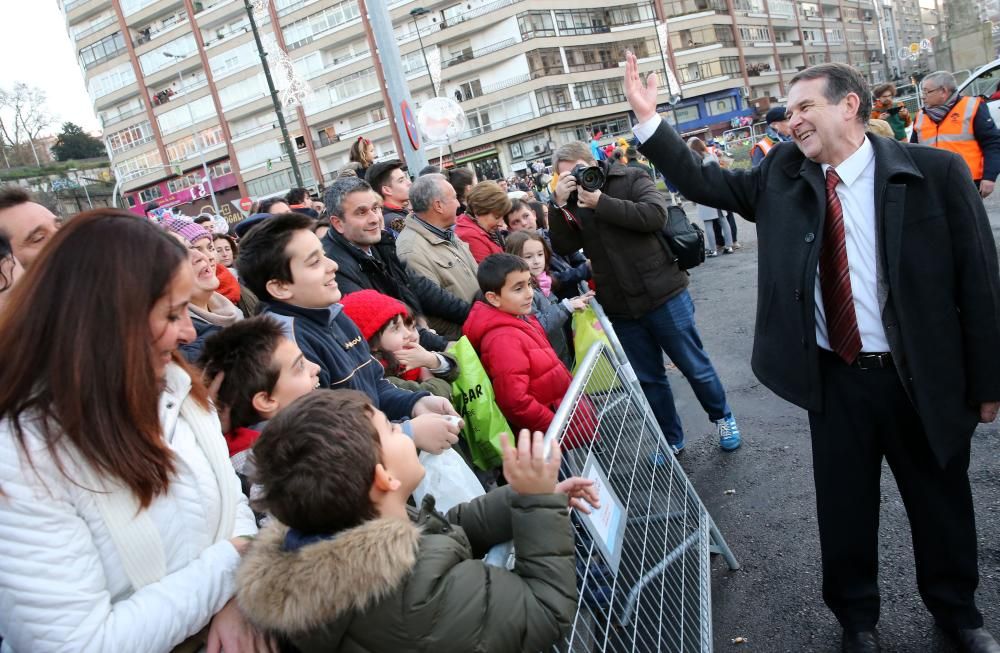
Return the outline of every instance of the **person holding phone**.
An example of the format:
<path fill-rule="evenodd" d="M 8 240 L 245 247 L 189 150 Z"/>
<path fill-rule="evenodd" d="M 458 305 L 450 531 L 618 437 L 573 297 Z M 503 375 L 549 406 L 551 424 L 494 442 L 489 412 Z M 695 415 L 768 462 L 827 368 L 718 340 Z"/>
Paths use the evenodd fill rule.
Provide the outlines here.
<path fill-rule="evenodd" d="M 905 106 L 900 102 L 895 101 L 897 88 L 891 82 L 875 86 L 873 93 L 874 105 L 871 114 L 871 119 L 879 119 L 888 122 L 893 131 L 896 140 L 905 141 L 907 138 L 906 129 L 912 122 L 911 116 Z"/>

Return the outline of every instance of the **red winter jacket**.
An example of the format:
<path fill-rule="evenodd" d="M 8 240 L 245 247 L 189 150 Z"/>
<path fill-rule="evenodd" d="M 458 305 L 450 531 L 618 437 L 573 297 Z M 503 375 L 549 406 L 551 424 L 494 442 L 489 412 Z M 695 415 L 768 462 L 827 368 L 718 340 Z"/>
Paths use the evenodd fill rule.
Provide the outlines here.
<path fill-rule="evenodd" d="M 462 330 L 476 350 L 494 388 L 497 404 L 515 432 L 523 428 L 545 433 L 572 380 L 570 372 L 560 360 L 549 342 L 541 325 L 533 315 L 518 317 L 503 312 L 482 301 L 476 301 Z"/>
<path fill-rule="evenodd" d="M 474 219 L 466 214 L 462 214 L 456 219 L 455 234 L 468 245 L 472 255 L 478 265 L 489 255 L 503 253 L 504 251 Z"/>

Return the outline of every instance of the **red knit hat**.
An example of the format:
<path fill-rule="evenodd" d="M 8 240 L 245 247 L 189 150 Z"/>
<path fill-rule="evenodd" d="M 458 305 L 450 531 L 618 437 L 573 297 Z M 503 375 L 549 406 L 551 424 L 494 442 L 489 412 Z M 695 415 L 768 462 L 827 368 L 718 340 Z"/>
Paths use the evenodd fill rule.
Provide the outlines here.
<path fill-rule="evenodd" d="M 396 299 L 373 290 L 366 289 L 346 295 L 340 300 L 344 311 L 358 327 L 366 341 L 371 339 L 384 325 L 400 314 L 405 316 L 409 315 L 406 305 Z"/>

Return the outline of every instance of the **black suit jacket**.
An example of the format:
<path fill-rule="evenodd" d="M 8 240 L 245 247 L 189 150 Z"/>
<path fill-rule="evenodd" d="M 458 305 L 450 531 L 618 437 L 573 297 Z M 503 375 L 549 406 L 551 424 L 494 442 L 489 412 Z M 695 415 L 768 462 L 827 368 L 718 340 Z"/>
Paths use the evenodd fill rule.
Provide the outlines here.
<path fill-rule="evenodd" d="M 875 154 L 875 202 L 878 255 L 878 292 L 884 326 L 900 378 L 918 412 L 939 462 L 944 465 L 966 444 L 977 423 L 980 403 L 1000 400 L 1000 280 L 996 248 L 985 210 L 962 159 L 950 152 L 869 135 Z M 752 367 L 759 379 L 781 397 L 811 411 L 823 410 L 815 318 L 814 292 L 825 210 L 825 187 L 821 166 L 805 158 L 794 143 L 778 144 L 759 167 L 747 171 L 723 170 L 716 165 L 702 166 L 672 128 L 664 123 L 640 149 L 657 167 L 665 171 L 685 196 L 696 203 L 736 211 L 756 224 L 759 242 L 758 301 Z"/>
<path fill-rule="evenodd" d="M 402 301 L 418 314 L 436 317 L 453 322 L 459 325 L 463 324 L 471 308 L 468 303 L 453 295 L 422 275 L 412 273 L 395 253 L 395 240 L 389 232 L 384 232 L 380 243 L 372 247 L 372 257 L 368 256 L 352 245 L 332 227 L 322 239 L 325 255 L 338 263 L 337 282 L 344 295 L 364 289 L 373 289 Z M 438 336 L 438 342 L 421 332 L 421 345 L 442 351 L 445 340 Z"/>

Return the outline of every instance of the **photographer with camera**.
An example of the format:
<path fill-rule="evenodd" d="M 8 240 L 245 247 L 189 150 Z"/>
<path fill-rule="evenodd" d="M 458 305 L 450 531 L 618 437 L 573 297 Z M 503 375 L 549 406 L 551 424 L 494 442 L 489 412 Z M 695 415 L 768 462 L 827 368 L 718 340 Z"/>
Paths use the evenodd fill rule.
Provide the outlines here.
<path fill-rule="evenodd" d="M 905 141 L 907 137 L 906 128 L 911 124 L 911 116 L 903 103 L 896 101 L 896 86 L 890 82 L 875 87 L 872 94 L 874 99 L 871 118 L 883 120 L 887 122 L 893 131 L 893 135 L 896 140 Z"/>
<path fill-rule="evenodd" d="M 711 421 L 717 423 L 721 449 L 732 451 L 741 446 L 740 433 L 726 400 L 725 391 L 704 348 L 695 325 L 693 303 L 687 290 L 688 274 L 679 268 L 662 232 L 667 220 L 667 202 L 645 171 L 611 162 L 596 162 L 585 142 L 572 142 L 559 147 L 554 156 L 557 179 L 550 214 L 550 235 L 554 251 L 565 256 L 582 248 L 591 262 L 597 298 L 609 315 L 666 438 L 677 454 L 685 447 L 684 435 L 664 365 L 664 352 L 687 379 Z"/>

